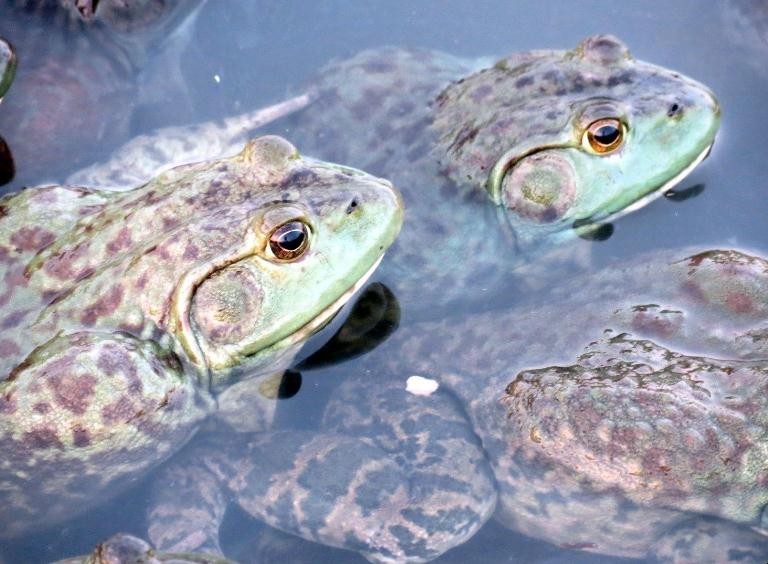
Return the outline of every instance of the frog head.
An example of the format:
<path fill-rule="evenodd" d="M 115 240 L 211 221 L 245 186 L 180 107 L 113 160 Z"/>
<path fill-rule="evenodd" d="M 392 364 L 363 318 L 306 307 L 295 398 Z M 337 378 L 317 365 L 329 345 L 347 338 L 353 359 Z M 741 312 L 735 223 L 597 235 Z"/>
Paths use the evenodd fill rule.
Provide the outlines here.
<path fill-rule="evenodd" d="M 325 324 L 366 281 L 399 231 L 403 213 L 400 197 L 388 182 L 349 168 L 301 157 L 293 146 L 279 137 L 263 137 L 248 144 L 244 151 L 226 162 L 226 186 L 222 184 L 221 169 L 205 182 L 208 187 L 218 185 L 219 197 L 222 201 L 253 185 L 250 196 L 237 205 L 223 207 L 194 221 L 194 233 L 204 234 L 197 239 L 205 259 L 189 263 L 173 292 L 170 327 L 189 359 L 210 372 L 215 386 L 235 371 L 262 374 L 275 368 L 282 358 L 290 357 L 305 340 Z M 185 176 L 177 170 L 170 174 Z"/>
<path fill-rule="evenodd" d="M 633 210 L 675 185 L 708 155 L 720 123 L 720 107 L 708 88 L 674 71 L 635 60 L 621 41 L 611 36 L 590 36 L 572 51 L 535 51 L 504 58 L 491 67 L 449 86 L 438 99 L 438 118 L 434 122 L 440 133 L 441 149 L 448 173 L 458 179 L 485 186 L 492 200 L 498 205 L 520 240 L 538 240 L 542 235 L 574 233 L 572 227 L 609 220 Z"/>

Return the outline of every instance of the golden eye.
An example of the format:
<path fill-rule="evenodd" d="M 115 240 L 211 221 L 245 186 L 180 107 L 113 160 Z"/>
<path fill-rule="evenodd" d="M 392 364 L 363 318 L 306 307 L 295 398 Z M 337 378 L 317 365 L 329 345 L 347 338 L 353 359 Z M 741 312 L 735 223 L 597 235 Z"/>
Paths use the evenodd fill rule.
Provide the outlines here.
<path fill-rule="evenodd" d="M 294 220 L 283 224 L 276 228 L 271 235 L 269 241 L 270 248 L 275 257 L 281 260 L 288 261 L 293 260 L 299 257 L 309 248 L 310 229 L 303 221 Z"/>
<path fill-rule="evenodd" d="M 587 128 L 585 132 L 585 139 L 591 149 L 598 154 L 605 154 L 613 152 L 621 146 L 624 138 L 624 127 L 620 120 L 613 118 L 606 118 L 593 121 Z"/>

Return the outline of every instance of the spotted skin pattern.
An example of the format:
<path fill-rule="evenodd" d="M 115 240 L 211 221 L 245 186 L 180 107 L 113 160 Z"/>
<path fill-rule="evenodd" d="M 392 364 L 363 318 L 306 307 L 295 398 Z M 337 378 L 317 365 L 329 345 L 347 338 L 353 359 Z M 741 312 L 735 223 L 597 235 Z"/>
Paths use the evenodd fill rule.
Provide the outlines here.
<path fill-rule="evenodd" d="M 261 412 L 254 425 L 267 427 L 275 407 L 269 399 L 269 377 L 286 366 L 302 343 L 331 317 L 371 271 L 396 235 L 402 219 L 401 199 L 389 183 L 355 170 L 301 157 L 292 145 L 278 136 L 255 139 L 234 157 L 178 167 L 133 190 L 118 192 L 59 186 L 28 189 L 0 199 L 0 449 L 0 521 L 5 524 L 0 536 L 11 537 L 68 518 L 104 500 L 178 450 L 217 406 L 238 405 L 236 396 L 251 392 L 250 409 Z M 309 225 L 307 250 L 293 261 L 280 261 L 271 253 L 269 239 L 278 226 L 295 219 Z M 252 300 L 238 299 L 245 292 Z"/>
<path fill-rule="evenodd" d="M 495 302 L 510 291 L 510 267 L 527 266 L 577 234 L 573 223 L 606 220 L 636 207 L 693 164 L 712 143 L 719 124 L 719 107 L 709 89 L 673 71 L 633 59 L 624 44 L 613 36 L 593 36 L 570 51 L 535 51 L 513 54 L 494 63 L 492 59 L 467 60 L 436 51 L 389 47 L 361 52 L 350 59 L 330 63 L 309 85 L 317 94 L 314 103 L 285 121 L 289 132 L 313 155 L 359 166 L 393 180 L 402 189 L 409 218 L 383 270 L 392 289 L 406 309 L 443 313 L 458 301 Z M 582 144 L 582 133 L 591 120 L 614 116 L 627 124 L 626 139 L 620 150 L 608 156 L 596 156 Z M 526 183 L 520 186 L 512 172 L 531 162 Z M 538 277 L 524 270 L 515 279 L 522 289 Z M 495 166 L 499 165 L 499 194 L 488 193 Z M 550 172 L 546 191 L 541 185 L 546 172 Z M 549 168 L 538 166 L 543 156 Z M 563 262 L 563 253 L 552 260 Z"/>
<path fill-rule="evenodd" d="M 717 561 L 739 561 L 739 555 L 768 554 L 768 541 L 747 527 L 759 525 L 767 497 L 763 463 L 768 435 L 765 405 L 768 362 L 768 261 L 735 249 L 662 253 L 621 268 L 610 268 L 563 285 L 543 302 L 520 309 L 425 323 L 403 330 L 369 356 L 359 377 L 346 381 L 330 400 L 319 432 L 275 432 L 256 436 L 215 432 L 185 451 L 160 473 L 149 515 L 150 539 L 164 550 L 217 552 L 219 526 L 228 505 L 234 503 L 272 526 L 310 540 L 358 551 L 373 562 L 429 561 L 469 538 L 492 516 L 510 528 L 567 548 L 628 557 L 656 557 L 667 562 L 690 551 Z M 429 397 L 406 393 L 405 379 L 413 374 L 435 379 L 441 386 Z"/>

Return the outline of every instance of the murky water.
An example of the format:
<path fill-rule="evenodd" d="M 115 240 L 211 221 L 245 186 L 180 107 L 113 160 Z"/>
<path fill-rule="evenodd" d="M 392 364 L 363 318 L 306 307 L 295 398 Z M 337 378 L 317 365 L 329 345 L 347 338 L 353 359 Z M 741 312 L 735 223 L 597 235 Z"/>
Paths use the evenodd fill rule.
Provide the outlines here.
<path fill-rule="evenodd" d="M 594 267 L 622 263 L 643 252 L 690 245 L 745 248 L 768 256 L 768 3 L 760 2 L 647 1 L 642 3 L 501 1 L 347 2 L 208 2 L 195 22 L 184 26 L 168 39 L 151 36 L 140 39 L 149 52 L 125 39 L 113 52 L 103 38 L 87 42 L 54 18 L 52 10 L 20 10 L 12 0 L 0 4 L 0 35 L 18 46 L 20 75 L 0 108 L 0 130 L 16 159 L 16 178 L 0 189 L 4 193 L 44 182 L 59 181 L 78 168 L 101 159 L 127 139 L 157 127 L 191 123 L 226 116 L 285 98 L 327 61 L 380 45 L 432 48 L 467 57 L 501 55 L 534 48 L 571 48 L 589 34 L 610 32 L 624 39 L 636 58 L 673 68 L 706 84 L 717 94 L 723 109 L 723 125 L 711 156 L 683 182 L 695 196 L 681 201 L 661 199 L 616 223 L 612 237 L 593 246 Z M 145 512 L 150 476 L 140 478 L 130 490 L 85 516 L 46 531 L 4 543 L 2 557 L 11 562 L 41 562 L 89 551 L 96 542 L 120 531 L 146 536 Z M 491 521 L 471 540 L 440 558 L 446 562 L 618 562 L 622 559 L 566 550 L 512 532 Z M 272 532 L 241 511 L 231 510 L 222 528 L 222 546 L 234 557 L 246 560 L 258 543 L 266 561 L 291 555 L 296 562 L 364 561 L 360 556 Z M 280 428 L 316 429 L 327 397 L 361 366 L 355 358 L 343 365 L 304 372 L 299 393 L 280 403 L 276 426 Z M 64 78 L 52 85 L 43 67 L 63 65 L 72 73 L 92 72 L 94 82 L 87 89 L 67 88 Z M 28 104 L 39 112 L 21 128 L 13 110 Z M 405 312 L 402 328 L 416 321 Z"/>

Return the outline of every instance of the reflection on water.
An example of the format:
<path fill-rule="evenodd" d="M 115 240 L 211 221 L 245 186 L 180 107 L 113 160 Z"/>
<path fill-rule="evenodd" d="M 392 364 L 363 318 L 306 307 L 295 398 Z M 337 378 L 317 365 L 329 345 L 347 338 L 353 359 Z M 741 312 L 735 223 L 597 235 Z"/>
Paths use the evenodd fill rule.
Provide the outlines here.
<path fill-rule="evenodd" d="M 394 5 L 390 3 L 236 2 L 204 4 L 198 16 L 163 24 L 157 33 L 143 32 L 132 40 L 131 31 L 94 28 L 56 14 L 55 3 L 5 1 L 0 6 L 0 35 L 15 44 L 21 62 L 16 80 L 0 107 L 0 184 L 4 193 L 46 181 L 60 181 L 79 168 L 99 161 L 128 139 L 157 127 L 201 122 L 256 108 L 296 93 L 311 74 L 333 57 L 346 58 L 363 49 L 383 45 L 436 48 L 463 57 L 498 55 L 534 48 L 570 48 L 590 33 L 607 32 L 621 36 L 637 58 L 673 68 L 706 83 L 717 94 L 724 111 L 723 128 L 710 158 L 667 197 L 614 223 L 610 237 L 595 235 L 591 248 L 593 270 L 627 264 L 642 253 L 694 245 L 700 248 L 744 247 L 768 255 L 766 133 L 768 76 L 765 72 L 767 7 L 765 2 L 729 2 L 720 6 L 688 1 L 619 5 L 609 2 L 506 3 L 444 2 Z M 524 313 L 508 317 L 515 325 L 498 325 L 492 313 L 479 317 L 465 308 L 451 321 L 419 327 L 420 316 L 405 308 L 401 319 L 381 303 L 392 303 L 382 286 L 330 345 L 308 356 L 298 368 L 302 379 L 286 378 L 275 424 L 276 430 L 321 433 L 351 427 L 352 408 L 336 407 L 334 428 L 325 407 L 336 397 L 361 406 L 390 385 L 398 387 L 412 373 L 426 373 L 439 362 L 448 375 L 463 370 L 460 362 L 470 362 L 474 381 L 458 384 L 447 375 L 443 389 L 455 386 L 461 402 L 456 418 L 468 418 L 477 433 L 494 413 L 474 412 L 467 406 L 485 393 L 484 370 L 495 371 L 503 385 L 490 391 L 499 397 L 521 369 L 571 363 L 588 340 L 602 336 L 586 329 L 592 309 L 588 298 L 576 308 L 568 292 L 577 293 L 568 279 L 542 293 L 510 300 Z M 95 542 L 121 530 L 146 537 L 146 511 L 158 486 L 151 477 L 141 478 L 128 493 L 75 520 L 5 544 L 8 561 L 45 561 L 89 551 Z M 545 543 L 489 520 L 469 541 L 440 557 L 439 561 L 621 562 L 625 559 L 556 547 L 592 548 L 586 540 Z M 265 561 L 364 561 L 358 554 L 323 547 L 267 528 L 242 510 L 231 508 L 222 527 L 221 544 L 230 556 L 247 561 L 259 553 Z M 635 281 L 606 274 L 604 279 L 585 281 L 597 306 L 611 310 L 628 292 L 648 299 L 674 299 L 661 281 Z M 567 313 L 546 307 L 547 302 L 565 304 L 584 318 L 579 346 L 558 349 L 555 340 Z M 544 536 L 561 521 L 586 530 L 601 517 L 585 518 L 590 503 L 603 510 L 591 497 L 576 516 L 552 511 L 530 535 Z M 367 356 L 353 357 L 374 347 L 359 337 L 373 336 L 376 345 L 397 327 L 395 338 L 374 352 L 374 365 Z M 487 452 L 503 448 L 503 436 L 480 437 Z M 486 353 L 462 359 L 459 352 L 469 341 Z M 514 530 L 514 507 L 498 510 Z M 544 504 L 532 490 L 515 499 Z M 464 290 L 475 302 L 482 289 L 474 285 Z M 486 348 L 473 332 L 473 323 L 481 324 Z M 670 326 L 668 317 L 654 318 L 653 328 Z M 493 346 L 495 335 L 520 344 Z M 451 444 L 442 456 L 465 456 Z M 630 520 L 649 517 L 626 510 Z M 696 349 L 696 341 L 684 341 L 687 350 Z M 8 154 L 12 150 L 16 165 L 15 176 Z M 394 365 L 408 374 L 384 370 Z M 644 288 L 659 287 L 656 297 Z M 290 137 L 291 131 L 267 129 Z"/>

